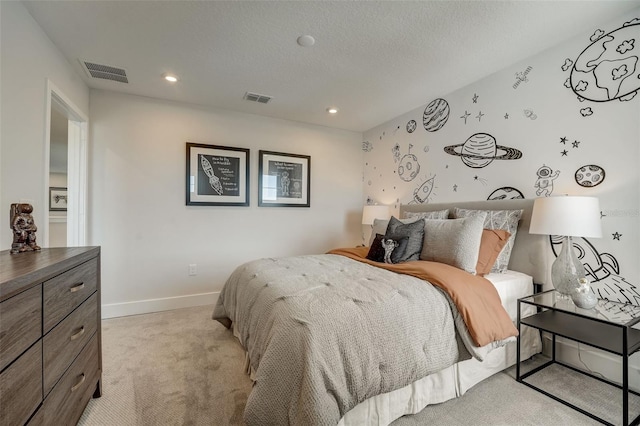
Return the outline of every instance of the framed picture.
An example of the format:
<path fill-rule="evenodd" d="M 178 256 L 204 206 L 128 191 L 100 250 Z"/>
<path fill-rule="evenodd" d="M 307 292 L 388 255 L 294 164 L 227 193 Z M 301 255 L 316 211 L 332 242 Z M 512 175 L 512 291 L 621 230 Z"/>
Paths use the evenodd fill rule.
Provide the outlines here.
<path fill-rule="evenodd" d="M 310 156 L 273 152 L 260 150 L 259 155 L 259 174 L 258 205 L 264 207 L 310 207 Z"/>
<path fill-rule="evenodd" d="M 186 162 L 186 205 L 219 206 L 249 206 L 249 149 L 191 143 L 187 143 Z"/>
<path fill-rule="evenodd" d="M 67 211 L 67 187 L 50 187 L 49 190 L 50 197 L 49 198 L 50 203 L 49 206 L 49 211 Z"/>

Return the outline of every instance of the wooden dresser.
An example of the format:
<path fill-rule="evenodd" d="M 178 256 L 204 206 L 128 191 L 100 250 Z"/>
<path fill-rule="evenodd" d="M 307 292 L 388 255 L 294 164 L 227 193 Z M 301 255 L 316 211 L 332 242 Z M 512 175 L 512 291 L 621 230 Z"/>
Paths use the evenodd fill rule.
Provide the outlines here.
<path fill-rule="evenodd" d="M 0 426 L 43 425 L 76 425 L 91 397 L 100 397 L 102 368 L 100 310 L 100 247 L 72 247 L 68 248 L 51 248 L 11 255 L 8 250 L 0 252 Z"/>

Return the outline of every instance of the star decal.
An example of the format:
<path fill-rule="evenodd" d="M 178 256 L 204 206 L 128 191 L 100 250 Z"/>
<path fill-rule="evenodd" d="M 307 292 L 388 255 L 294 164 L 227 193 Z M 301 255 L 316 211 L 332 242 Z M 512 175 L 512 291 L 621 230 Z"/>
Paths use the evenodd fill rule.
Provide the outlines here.
<path fill-rule="evenodd" d="M 509 115 L 507 112 L 504 117 L 505 119 L 509 119 Z"/>
<path fill-rule="evenodd" d="M 560 144 L 561 143 L 566 145 L 567 139 L 566 137 L 562 137 L 560 140 Z"/>
<path fill-rule="evenodd" d="M 478 115 L 474 118 L 477 118 L 479 121 L 480 123 L 482 116 L 486 115 L 484 114 L 480 111 L 479 111 Z"/>
<path fill-rule="evenodd" d="M 617 240 L 620 241 L 620 237 L 623 235 L 617 232 L 616 232 L 612 234 L 613 240 Z"/>
<path fill-rule="evenodd" d="M 465 114 L 459 118 L 465 119 L 464 120 L 466 125 L 467 119 L 471 114 L 469 113 L 465 110 Z"/>
<path fill-rule="evenodd" d="M 474 93 L 474 95 L 472 99 L 473 101 L 473 103 L 477 103 L 477 101 L 479 97 L 478 95 Z"/>
<path fill-rule="evenodd" d="M 562 151 L 561 150 L 561 155 L 563 156 L 567 156 L 568 152 L 566 149 Z"/>
<path fill-rule="evenodd" d="M 457 192 L 458 185 L 456 184 L 454 184 L 453 187 L 453 191 L 456 192 Z"/>
<path fill-rule="evenodd" d="M 574 148 L 578 148 L 580 143 L 581 142 L 576 140 L 572 143 L 572 147 Z"/>

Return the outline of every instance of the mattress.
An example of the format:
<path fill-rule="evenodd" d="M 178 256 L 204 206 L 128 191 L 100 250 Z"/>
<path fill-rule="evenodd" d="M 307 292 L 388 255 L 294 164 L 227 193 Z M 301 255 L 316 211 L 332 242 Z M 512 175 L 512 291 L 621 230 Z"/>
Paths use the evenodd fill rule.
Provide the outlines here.
<path fill-rule="evenodd" d="M 514 341 L 489 353 L 485 360 L 481 362 L 473 358 L 453 365 L 439 372 L 425 377 L 400 389 L 365 400 L 348 412 L 339 422 L 338 426 L 387 425 L 402 416 L 418 413 L 428 405 L 440 403 L 461 396 L 474 385 L 496 373 L 514 364 L 516 360 L 516 342 Z M 494 273 L 484 276 L 496 287 L 504 307 L 514 324 L 517 320 L 517 299 L 533 294 L 533 280 L 531 276 L 515 271 L 507 271 L 501 274 Z M 523 327 L 521 338 L 521 351 L 522 359 L 526 359 L 541 351 L 542 346 L 539 332 L 533 328 Z M 536 307 L 527 304 L 523 309 L 522 315 L 532 314 Z"/>

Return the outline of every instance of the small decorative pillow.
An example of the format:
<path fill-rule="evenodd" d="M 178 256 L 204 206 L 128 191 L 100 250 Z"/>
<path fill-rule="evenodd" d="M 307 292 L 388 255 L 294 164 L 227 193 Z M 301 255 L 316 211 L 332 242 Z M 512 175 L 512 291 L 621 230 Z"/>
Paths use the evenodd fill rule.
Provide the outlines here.
<path fill-rule="evenodd" d="M 502 230 L 495 230 L 483 229 L 479 252 L 478 259 L 476 266 L 476 274 L 482 276 L 483 276 L 491 272 L 491 270 L 504 246 L 507 244 L 510 234 L 508 231 Z"/>
<path fill-rule="evenodd" d="M 370 260 L 387 263 L 399 263 L 406 250 L 408 241 L 408 237 L 397 239 L 387 238 L 381 234 L 377 234 L 366 257 Z"/>
<path fill-rule="evenodd" d="M 449 215 L 449 209 L 443 209 L 445 210 L 440 210 L 428 212 L 404 212 L 404 218 L 407 219 L 448 219 Z"/>
<path fill-rule="evenodd" d="M 416 260 L 419 260 L 423 244 L 425 229 L 424 230 L 425 223 L 424 219 L 419 219 L 414 222 L 408 223 L 404 223 L 398 219 L 392 216 L 389 221 L 389 223 L 385 234 L 385 238 L 400 239 L 406 237 L 408 237 L 407 247 L 405 252 L 399 260 L 401 262 Z"/>
<path fill-rule="evenodd" d="M 423 248 L 420 256 L 421 260 L 433 261 L 447 264 L 458 268 L 475 275 L 477 265 L 485 215 L 475 215 L 467 218 L 447 220 L 425 220 L 425 232 Z"/>
<path fill-rule="evenodd" d="M 389 219 L 374 219 L 374 222 L 372 226 L 372 232 L 370 237 L 369 246 L 371 246 L 374 240 L 376 235 L 379 234 L 385 235 L 389 224 Z M 410 218 L 408 219 L 398 219 L 401 223 L 405 224 L 414 223 L 421 218 Z"/>
<path fill-rule="evenodd" d="M 484 229 L 500 229 L 508 231 L 510 234 L 509 240 L 502 250 L 496 262 L 491 271 L 502 273 L 506 271 L 508 266 L 517 231 L 519 221 L 524 210 L 472 210 L 455 208 L 454 215 L 457 218 L 467 217 L 481 213 L 485 213 Z"/>

